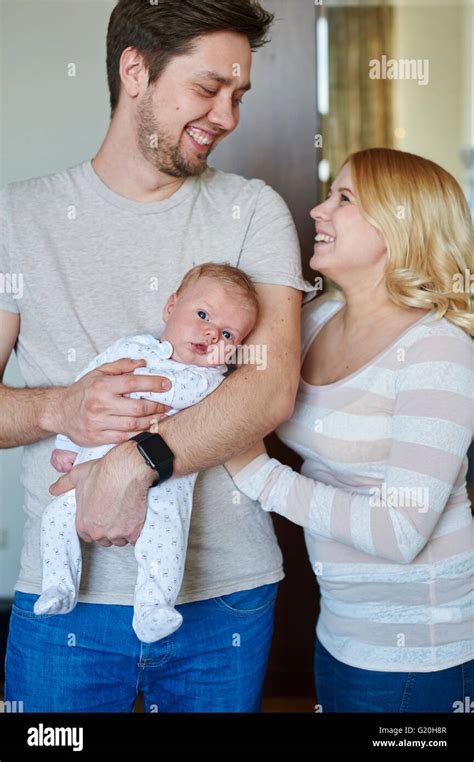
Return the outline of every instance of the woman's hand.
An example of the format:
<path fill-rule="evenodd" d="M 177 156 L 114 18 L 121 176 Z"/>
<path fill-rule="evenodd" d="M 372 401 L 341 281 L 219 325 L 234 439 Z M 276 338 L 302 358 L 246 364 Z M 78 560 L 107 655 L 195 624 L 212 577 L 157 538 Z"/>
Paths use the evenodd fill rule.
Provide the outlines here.
<path fill-rule="evenodd" d="M 229 474 L 233 477 L 249 463 L 261 454 L 266 454 L 266 449 L 263 440 L 260 440 L 254 447 L 242 454 L 232 458 L 224 464 Z"/>

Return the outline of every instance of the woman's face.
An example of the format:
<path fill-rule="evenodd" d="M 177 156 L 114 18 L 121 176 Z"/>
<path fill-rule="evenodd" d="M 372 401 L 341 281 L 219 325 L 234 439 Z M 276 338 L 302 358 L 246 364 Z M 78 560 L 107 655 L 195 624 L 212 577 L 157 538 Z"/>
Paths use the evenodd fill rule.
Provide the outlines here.
<path fill-rule="evenodd" d="M 383 273 L 385 263 L 386 249 L 383 237 L 379 231 L 364 218 L 358 206 L 354 191 L 349 163 L 346 164 L 336 178 L 326 201 L 315 207 L 311 212 L 311 217 L 316 221 L 316 242 L 314 248 L 314 254 L 310 261 L 310 267 L 328 277 L 341 286 L 349 285 L 352 279 L 358 281 L 370 272 L 370 276 Z M 325 241 L 319 239 L 320 234 L 325 237 Z"/>

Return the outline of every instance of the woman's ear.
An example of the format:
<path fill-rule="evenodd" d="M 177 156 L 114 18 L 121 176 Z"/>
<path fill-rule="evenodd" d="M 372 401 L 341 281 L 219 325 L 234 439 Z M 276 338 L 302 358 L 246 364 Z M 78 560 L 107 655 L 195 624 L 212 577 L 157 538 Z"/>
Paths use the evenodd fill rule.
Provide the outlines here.
<path fill-rule="evenodd" d="M 163 311 L 163 319 L 164 323 L 168 323 L 168 319 L 172 312 L 178 298 L 178 294 L 173 292 L 168 299 Z"/>

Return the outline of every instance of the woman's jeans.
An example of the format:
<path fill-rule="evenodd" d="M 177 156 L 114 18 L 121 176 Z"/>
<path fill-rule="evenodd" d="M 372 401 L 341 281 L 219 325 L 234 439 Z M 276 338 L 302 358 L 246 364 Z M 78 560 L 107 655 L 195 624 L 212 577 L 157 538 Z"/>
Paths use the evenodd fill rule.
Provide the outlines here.
<path fill-rule="evenodd" d="M 73 611 L 65 615 L 34 615 L 33 607 L 38 595 L 15 592 L 7 647 L 5 697 L 7 701 L 22 701 L 24 712 L 132 712 L 138 692 L 143 692 L 145 712 L 260 712 L 263 684 L 272 636 L 274 607 L 278 584 L 274 583 L 257 588 L 203 601 L 176 606 L 183 616 L 183 624 L 174 634 L 152 644 L 141 643 L 132 629 L 133 606 L 78 603 Z"/>
<path fill-rule="evenodd" d="M 315 673 L 317 700 L 322 712 L 376 712 L 397 713 L 414 712 L 437 713 L 472 712 L 474 708 L 474 659 L 461 665 L 435 672 L 380 672 L 361 669 L 347 665 L 334 658 L 317 639 L 315 653 Z"/>

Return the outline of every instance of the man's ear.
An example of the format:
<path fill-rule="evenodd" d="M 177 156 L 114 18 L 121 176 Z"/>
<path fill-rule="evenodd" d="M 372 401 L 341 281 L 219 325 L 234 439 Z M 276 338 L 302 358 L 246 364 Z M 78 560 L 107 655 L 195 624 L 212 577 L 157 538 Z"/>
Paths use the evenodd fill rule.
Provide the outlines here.
<path fill-rule="evenodd" d="M 130 98 L 134 99 L 145 92 L 148 87 L 148 83 L 149 75 L 141 53 L 136 48 L 128 47 L 122 53 L 119 67 L 121 82 L 121 89 L 125 90 Z"/>
<path fill-rule="evenodd" d="M 178 294 L 173 292 L 168 299 L 163 311 L 163 322 L 166 323 L 168 322 L 168 319 L 172 312 L 178 298 Z"/>

